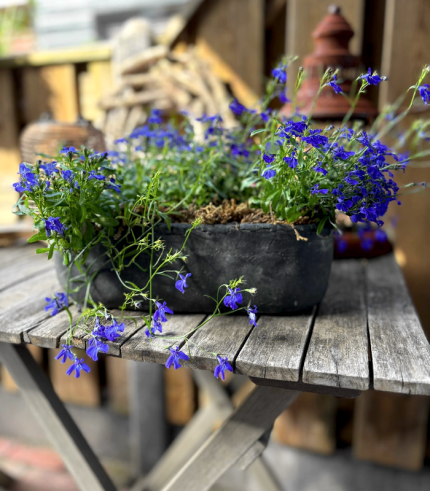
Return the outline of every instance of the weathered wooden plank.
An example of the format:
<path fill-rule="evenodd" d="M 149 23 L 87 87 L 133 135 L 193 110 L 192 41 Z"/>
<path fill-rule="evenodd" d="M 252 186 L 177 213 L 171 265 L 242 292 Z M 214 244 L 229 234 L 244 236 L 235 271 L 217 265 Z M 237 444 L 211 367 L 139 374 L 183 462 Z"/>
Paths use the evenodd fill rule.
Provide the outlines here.
<path fill-rule="evenodd" d="M 47 263 L 47 258 L 43 255 L 31 255 L 26 253 L 15 262 L 11 262 L 1 268 L 0 285 L 0 291 L 2 291 L 21 282 L 26 279 L 41 273 L 42 272 L 51 267 L 51 265 Z"/>
<path fill-rule="evenodd" d="M 318 311 L 303 369 L 302 379 L 305 383 L 346 388 L 360 390 L 365 390 L 369 387 L 368 346 L 364 284 L 364 272 L 362 264 L 357 261 L 344 260 L 333 263 L 328 290 Z"/>
<path fill-rule="evenodd" d="M 60 346 L 60 339 L 68 330 L 70 326 L 70 320 L 67 312 L 63 311 L 52 317 L 52 316 L 43 321 L 40 325 L 28 332 L 29 341 L 33 344 L 41 347 L 50 348 L 56 348 Z M 73 320 L 76 321 L 79 314 L 75 306 L 71 306 L 70 311 L 73 317 Z"/>
<path fill-rule="evenodd" d="M 4 247 L 0 248 L 0 267 L 4 267 L 9 265 L 13 262 L 19 261 L 25 257 L 32 257 L 35 255 L 35 251 L 38 245 L 34 244 L 20 244 L 13 247 Z M 16 176 L 18 181 L 19 176 Z"/>
<path fill-rule="evenodd" d="M 258 319 L 258 327 L 253 330 L 239 354 L 235 364 L 235 372 L 260 378 L 268 378 L 278 380 L 298 381 L 304 357 L 305 349 L 316 310 L 304 314 L 285 317 L 264 316 Z"/>
<path fill-rule="evenodd" d="M 27 331 L 37 326 L 51 315 L 43 310 L 46 303 L 44 296 L 37 293 L 22 301 L 3 311 L 0 315 L 0 341 L 15 343 L 20 343 L 24 341 L 29 342 L 29 339 L 24 337 Z"/>
<path fill-rule="evenodd" d="M 184 365 L 199 369 L 211 370 L 213 371 L 218 364 L 215 353 L 227 358 L 233 365 L 237 354 L 244 343 L 252 327 L 247 316 L 227 315 L 214 318 L 194 334 L 191 338 L 191 343 L 187 344 L 191 358 L 189 362 L 184 362 Z"/>
<path fill-rule="evenodd" d="M 393 256 L 389 255 L 369 261 L 367 269 L 367 280 L 368 324 L 373 366 L 374 390 L 430 395 L 430 346 L 422 329 L 420 322 L 410 298 L 403 276 Z"/>
<path fill-rule="evenodd" d="M 59 291 L 59 285 L 54 271 L 50 268 L 48 271 L 42 272 L 39 274 L 23 281 L 5 290 L 0 293 L 0 313 L 18 303 L 38 293 L 42 299 L 49 295 L 53 293 L 51 292 Z"/>
<path fill-rule="evenodd" d="M 174 340 L 168 338 L 173 337 L 182 336 L 194 328 L 198 326 L 205 316 L 198 314 L 192 315 L 177 315 L 170 317 L 167 323 L 163 324 L 163 335 L 152 338 L 146 338 L 145 329 L 141 329 L 128 340 L 121 348 L 121 357 L 138 361 L 145 361 L 165 364 L 169 353 L 167 349 L 170 345 L 174 344 L 181 347 L 183 343 L 182 339 Z"/>

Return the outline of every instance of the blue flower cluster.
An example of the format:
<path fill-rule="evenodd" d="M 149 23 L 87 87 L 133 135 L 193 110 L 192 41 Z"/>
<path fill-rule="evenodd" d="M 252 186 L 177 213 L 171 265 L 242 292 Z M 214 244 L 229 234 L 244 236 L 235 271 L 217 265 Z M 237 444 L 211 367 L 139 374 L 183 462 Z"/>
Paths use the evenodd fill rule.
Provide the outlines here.
<path fill-rule="evenodd" d="M 45 300 L 48 304 L 43 309 L 47 312 L 52 309 L 51 315 L 54 316 L 61 310 L 68 307 L 68 298 L 66 293 L 55 293 L 54 297 L 52 298 L 46 297 Z"/>
<path fill-rule="evenodd" d="M 37 177 L 34 172 L 34 169 L 30 166 L 24 163 L 20 163 L 19 169 L 20 181 L 13 184 L 14 187 L 17 192 L 21 192 L 32 191 L 35 187 L 39 186 L 39 181 Z"/>
<path fill-rule="evenodd" d="M 97 361 L 99 353 L 107 353 L 109 349 L 109 345 L 104 341 L 110 341 L 112 342 L 119 338 L 124 331 L 125 327 L 125 323 L 120 323 L 114 318 L 108 314 L 106 316 L 106 320 L 112 323 L 110 324 L 112 325 L 102 324 L 99 317 L 96 317 L 94 328 L 93 328 L 86 353 L 92 360 Z M 73 363 L 68 369 L 66 373 L 70 376 L 74 371 L 76 379 L 80 377 L 81 369 L 86 372 L 90 372 L 90 367 L 85 363 L 83 358 L 80 359 L 71 351 L 72 347 L 68 344 L 63 344 L 60 352 L 55 358 L 64 364 L 69 359 L 73 361 Z"/>
<path fill-rule="evenodd" d="M 393 179 L 393 175 L 386 160 L 387 155 L 397 157 L 389 150 L 387 146 L 378 141 L 372 142 L 364 131 L 357 139 L 365 149 L 357 155 L 353 152 L 345 152 L 347 158 L 356 157 L 354 169 L 346 174 L 344 181 L 331 191 L 337 199 L 336 208 L 349 215 L 353 223 L 362 222 L 374 222 L 379 226 L 384 223 L 380 219 L 387 211 L 390 201 L 397 201 L 397 195 L 399 188 Z"/>

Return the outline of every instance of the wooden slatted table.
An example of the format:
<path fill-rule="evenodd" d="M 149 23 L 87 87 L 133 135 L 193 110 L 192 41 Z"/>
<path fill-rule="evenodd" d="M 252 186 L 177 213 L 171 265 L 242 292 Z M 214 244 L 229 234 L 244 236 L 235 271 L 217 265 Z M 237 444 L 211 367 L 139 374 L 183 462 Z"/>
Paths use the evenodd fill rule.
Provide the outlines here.
<path fill-rule="evenodd" d="M 248 376 L 258 386 L 235 412 L 217 391 L 216 383 L 211 392 L 229 416 L 218 430 L 191 456 L 187 455 L 185 465 L 165 483 L 160 481 L 173 457 L 167 455 L 146 481 L 145 490 L 206 491 L 232 464 L 245 468 L 258 457 L 264 448 L 275 418 L 302 392 L 315 392 L 344 397 L 357 397 L 362 391 L 375 390 L 412 394 L 430 395 L 430 347 L 411 301 L 401 273 L 392 255 L 366 261 L 352 260 L 337 261 L 333 263 L 329 287 L 323 302 L 314 310 L 293 316 L 260 316 L 257 328 L 253 328 L 246 317 L 232 316 L 217 318 L 195 333 L 191 339 L 205 349 L 228 357 L 236 373 Z M 63 312 L 54 317 L 43 311 L 44 297 L 59 289 L 51 263 L 34 253 L 34 247 L 24 246 L 0 251 L 0 356 L 83 491 L 114 490 L 112 484 L 45 377 L 26 349 L 25 342 L 48 348 L 58 348 L 67 336 L 68 316 Z M 145 335 L 142 322 L 127 321 L 124 335 L 110 345 L 109 354 L 127 359 L 164 364 L 167 358 L 166 341 L 160 338 L 150 340 Z M 172 315 L 165 327 L 165 335 L 181 335 L 198 325 L 205 315 Z M 194 369 L 214 371 L 216 362 L 212 356 L 191 347 L 192 360 L 184 364 Z M 77 330 L 72 343 L 79 348 L 86 348 L 89 340 L 85 332 Z M 198 378 L 212 385 L 216 380 L 203 372 L 195 372 Z M 185 431 L 182 442 L 193 438 L 191 429 Z"/>

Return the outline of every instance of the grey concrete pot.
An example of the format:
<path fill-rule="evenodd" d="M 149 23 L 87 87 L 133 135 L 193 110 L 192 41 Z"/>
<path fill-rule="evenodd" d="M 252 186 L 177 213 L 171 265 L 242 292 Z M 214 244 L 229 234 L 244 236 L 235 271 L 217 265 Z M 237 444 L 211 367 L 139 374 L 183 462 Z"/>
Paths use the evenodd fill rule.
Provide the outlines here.
<path fill-rule="evenodd" d="M 188 261 L 184 264 L 181 260 L 173 269 L 179 269 L 184 266 L 186 271 L 192 273 L 185 294 L 181 294 L 174 286 L 176 280 L 158 275 L 153 284 L 153 296 L 157 296 L 166 301 L 168 306 L 176 312 L 193 312 L 212 313 L 215 303 L 204 295 L 215 297 L 219 286 L 243 275 L 246 284 L 241 288 L 258 288 L 250 303 L 257 305 L 259 313 L 282 314 L 308 309 L 321 301 L 326 291 L 333 254 L 333 238 L 330 228 L 317 235 L 315 225 L 296 226 L 297 231 L 308 241 L 298 241 L 292 228 L 285 225 L 259 224 L 228 224 L 224 225 L 202 225 L 192 232 L 186 246 Z M 91 250 L 85 265 L 89 274 L 99 270 L 92 283 L 91 293 L 94 300 L 102 303 L 108 308 L 115 308 L 123 303 L 125 289 L 109 266 L 104 263 L 102 246 L 97 246 Z M 171 248 L 175 251 L 181 247 L 189 224 L 173 224 L 170 231 L 165 223 L 156 227 L 157 235 L 165 241 L 167 250 Z M 122 281 L 131 281 L 141 287 L 147 283 L 148 274 L 135 267 L 130 267 L 121 274 Z M 61 256 L 56 256 L 56 267 L 60 282 L 64 288 L 68 269 L 62 265 Z M 148 270 L 148 257 L 143 254 L 139 258 L 139 265 Z M 82 287 L 74 298 L 82 299 L 85 291 Z M 74 266 L 71 277 L 79 274 Z M 249 295 L 244 295 L 244 304 L 248 302 Z"/>

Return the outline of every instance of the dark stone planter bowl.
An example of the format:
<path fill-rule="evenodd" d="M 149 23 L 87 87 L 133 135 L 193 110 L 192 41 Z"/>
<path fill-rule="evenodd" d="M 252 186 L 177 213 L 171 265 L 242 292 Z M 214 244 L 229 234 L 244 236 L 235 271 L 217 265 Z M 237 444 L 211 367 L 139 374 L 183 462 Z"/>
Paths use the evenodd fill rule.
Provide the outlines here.
<path fill-rule="evenodd" d="M 258 288 L 250 303 L 257 305 L 259 313 L 282 314 L 305 310 L 321 302 L 326 290 L 333 256 L 333 237 L 330 229 L 324 229 L 320 235 L 316 235 L 316 225 L 296 226 L 297 231 L 308 241 L 298 240 L 291 226 L 266 224 L 201 225 L 191 233 L 185 249 L 188 259 L 186 263 L 180 261 L 172 270 L 183 267 L 193 275 L 187 280 L 189 287 L 183 295 L 174 286 L 175 280 L 158 275 L 153 281 L 153 295 L 165 300 L 170 308 L 179 313 L 193 312 L 212 313 L 215 303 L 204 295 L 215 297 L 219 286 L 242 276 L 246 282 L 241 288 Z M 101 269 L 92 282 L 91 293 L 93 299 L 104 304 L 108 308 L 117 308 L 123 303 L 125 290 L 108 264 L 103 266 L 103 247 L 97 246 L 90 251 L 85 265 L 89 274 Z M 172 224 L 170 231 L 165 223 L 156 227 L 156 234 L 166 242 L 166 249 L 178 250 L 182 246 L 189 224 Z M 124 270 L 121 277 L 143 287 L 146 283 L 148 275 L 135 266 Z M 67 269 L 58 254 L 55 259 L 57 272 L 61 284 L 65 288 Z M 149 257 L 142 253 L 138 263 L 147 270 Z M 84 287 L 74 297 L 81 301 L 84 294 Z M 73 267 L 71 277 L 79 274 L 77 268 Z M 243 301 L 247 303 L 250 296 L 246 294 Z"/>

